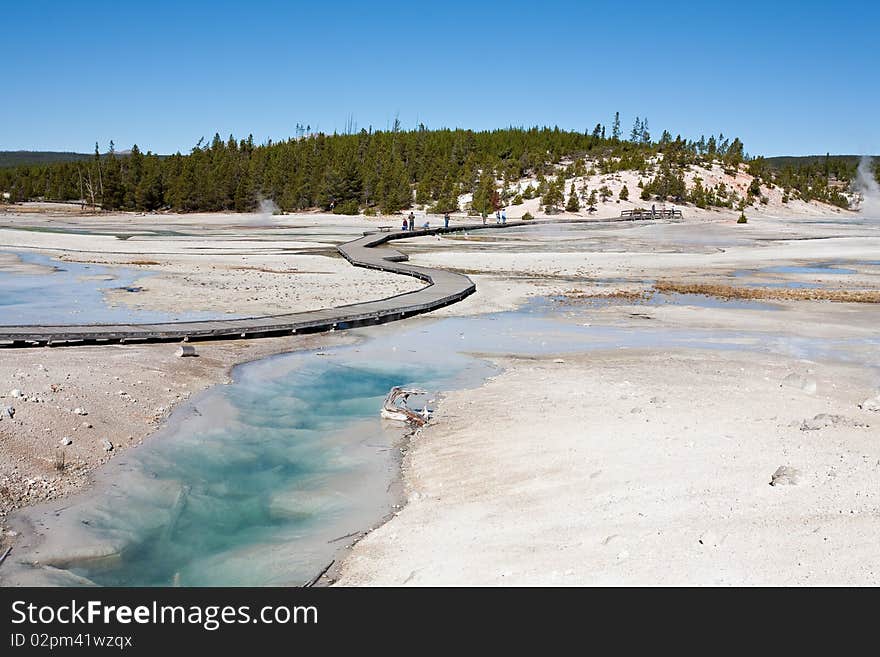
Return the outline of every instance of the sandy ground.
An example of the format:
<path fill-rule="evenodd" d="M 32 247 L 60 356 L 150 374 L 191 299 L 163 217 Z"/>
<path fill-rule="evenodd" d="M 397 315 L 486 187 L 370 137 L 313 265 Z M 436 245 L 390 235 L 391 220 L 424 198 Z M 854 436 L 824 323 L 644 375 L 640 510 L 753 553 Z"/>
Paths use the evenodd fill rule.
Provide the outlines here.
<path fill-rule="evenodd" d="M 453 392 L 443 403 L 441 418 L 417 440 L 404 465 L 410 501 L 396 517 L 361 541 L 343 567 L 341 585 L 411 585 L 878 584 L 880 567 L 874 548 L 880 525 L 876 479 L 880 470 L 880 414 L 858 409 L 857 402 L 876 388 L 861 368 L 804 363 L 776 357 L 712 352 L 607 352 L 563 360 L 505 360 L 505 372 L 478 390 Z M 780 465 L 796 469 L 794 485 L 768 485 Z M 792 374 L 816 383 L 814 394 L 781 383 Z M 828 426 L 812 419 L 823 413 L 835 417 Z M 825 428 L 804 429 L 804 421 Z"/>

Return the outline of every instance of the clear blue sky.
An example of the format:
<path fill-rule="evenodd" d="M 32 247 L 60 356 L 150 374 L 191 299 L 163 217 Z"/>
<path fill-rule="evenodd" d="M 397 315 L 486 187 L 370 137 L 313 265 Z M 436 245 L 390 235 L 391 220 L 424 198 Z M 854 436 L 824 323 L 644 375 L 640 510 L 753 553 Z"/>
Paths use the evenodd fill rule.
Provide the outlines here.
<path fill-rule="evenodd" d="M 740 136 L 751 154 L 880 153 L 877 109 L 880 104 L 880 4 L 876 0 L 683 2 L 514 0 L 504 1 L 382 2 L 153 1 L 5 1 L 0 16 L 0 150 L 26 149 L 91 151 L 95 141 L 159 152 L 188 151 L 201 136 L 253 133 L 257 141 L 290 137 L 298 121 L 326 132 L 344 131 L 349 115 L 362 127 L 386 128 L 397 114 L 404 126 L 485 128 L 541 124 L 583 130 L 601 122 L 609 125 L 618 110 L 626 132 L 636 115 L 648 117 L 655 138 L 663 128 L 690 137 L 719 132 Z"/>

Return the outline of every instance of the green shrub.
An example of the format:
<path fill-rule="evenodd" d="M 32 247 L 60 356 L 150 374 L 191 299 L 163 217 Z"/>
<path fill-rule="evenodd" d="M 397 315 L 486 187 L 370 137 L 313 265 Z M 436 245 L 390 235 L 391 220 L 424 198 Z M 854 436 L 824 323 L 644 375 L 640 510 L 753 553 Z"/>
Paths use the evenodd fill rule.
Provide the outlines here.
<path fill-rule="evenodd" d="M 533 215 L 529 212 L 527 212 L 522 216 L 522 220 L 526 221 L 534 219 Z"/>
<path fill-rule="evenodd" d="M 359 213 L 359 209 L 357 201 L 353 200 L 349 200 L 337 205 L 333 208 L 333 214 L 346 215 L 355 215 Z"/>
<path fill-rule="evenodd" d="M 516 194 L 512 200 L 512 205 L 520 205 L 524 203 L 523 196 L 520 194 Z"/>
<path fill-rule="evenodd" d="M 743 211 L 741 214 L 737 221 L 738 224 L 746 224 L 748 221 Z"/>

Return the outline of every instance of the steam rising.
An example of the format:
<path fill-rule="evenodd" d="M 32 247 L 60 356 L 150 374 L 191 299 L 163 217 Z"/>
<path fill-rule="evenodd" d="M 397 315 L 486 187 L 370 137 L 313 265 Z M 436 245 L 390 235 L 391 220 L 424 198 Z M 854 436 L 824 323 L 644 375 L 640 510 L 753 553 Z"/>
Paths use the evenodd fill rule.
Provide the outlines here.
<path fill-rule="evenodd" d="M 280 212 L 280 208 L 275 204 L 273 200 L 269 199 L 261 199 L 259 203 L 259 215 L 267 217 Z"/>
<path fill-rule="evenodd" d="M 281 214 L 280 208 L 270 199 L 259 198 L 259 206 L 256 212 L 252 215 L 253 219 L 249 220 L 247 223 L 252 226 L 259 227 L 273 225 L 273 215 L 277 214 Z"/>
<path fill-rule="evenodd" d="M 860 212 L 865 216 L 880 219 L 880 186 L 875 177 L 872 165 L 872 158 L 867 156 L 863 156 L 860 161 L 857 171 L 857 176 L 854 185 L 856 191 L 861 195 L 861 201 L 859 205 Z"/>

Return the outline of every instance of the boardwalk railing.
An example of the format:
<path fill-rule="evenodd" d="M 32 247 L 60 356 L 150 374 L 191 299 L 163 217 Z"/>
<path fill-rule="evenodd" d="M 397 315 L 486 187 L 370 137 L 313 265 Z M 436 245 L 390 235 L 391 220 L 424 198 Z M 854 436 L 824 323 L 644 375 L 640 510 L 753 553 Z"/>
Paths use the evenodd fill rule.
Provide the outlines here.
<path fill-rule="evenodd" d="M 653 210 L 636 209 L 632 210 L 625 210 L 621 211 L 620 217 L 631 220 L 652 219 L 669 219 L 682 218 L 682 214 L 681 210 L 671 209 Z"/>

